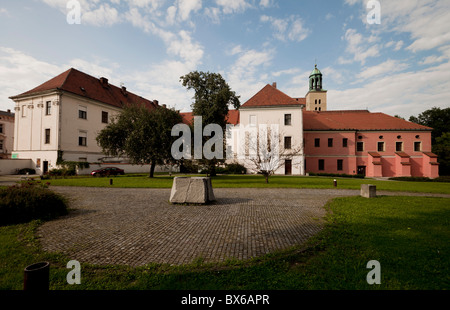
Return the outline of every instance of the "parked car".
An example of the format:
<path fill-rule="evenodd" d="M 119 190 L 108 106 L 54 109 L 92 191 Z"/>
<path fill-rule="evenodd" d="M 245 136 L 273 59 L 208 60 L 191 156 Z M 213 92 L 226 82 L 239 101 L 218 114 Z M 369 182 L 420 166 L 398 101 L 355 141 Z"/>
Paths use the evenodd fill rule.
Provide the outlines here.
<path fill-rule="evenodd" d="M 93 170 L 91 173 L 92 176 L 102 176 L 119 175 L 124 175 L 124 170 L 116 167 L 106 167 L 97 170 Z"/>

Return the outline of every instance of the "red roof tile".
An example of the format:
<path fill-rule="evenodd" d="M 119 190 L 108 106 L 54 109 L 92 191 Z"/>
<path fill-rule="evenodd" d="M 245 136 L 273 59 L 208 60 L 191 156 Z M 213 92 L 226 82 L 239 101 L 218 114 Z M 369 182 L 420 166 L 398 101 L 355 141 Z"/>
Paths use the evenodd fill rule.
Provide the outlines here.
<path fill-rule="evenodd" d="M 227 118 L 227 123 L 232 125 L 236 125 L 239 124 L 240 120 L 240 115 L 238 110 L 229 110 Z M 192 122 L 194 117 L 193 112 L 182 112 L 184 113 L 180 113 L 182 117 L 184 125 L 185 124 L 190 125 Z"/>
<path fill-rule="evenodd" d="M 301 100 L 302 98 L 298 98 L 299 100 L 294 99 L 279 90 L 268 83 L 267 85 L 245 103 L 240 107 L 243 108 L 263 107 L 272 106 L 299 106 L 305 104 L 305 100 Z"/>
<path fill-rule="evenodd" d="M 304 121 L 304 130 L 385 130 L 432 130 L 432 128 L 420 125 L 398 118 L 382 113 L 371 113 L 366 110 L 350 110 L 346 111 L 324 111 L 320 112 L 310 111 L 304 111 L 303 119 Z"/>
<path fill-rule="evenodd" d="M 144 104 L 147 108 L 152 109 L 157 106 L 157 101 L 151 101 L 128 91 L 124 88 L 120 88 L 108 83 L 106 78 L 101 78 L 99 79 L 72 68 L 38 86 L 26 92 L 9 98 L 14 99 L 24 97 L 29 95 L 38 94 L 42 92 L 54 90 L 60 90 L 68 92 L 117 107 L 122 108 L 131 105 Z"/>

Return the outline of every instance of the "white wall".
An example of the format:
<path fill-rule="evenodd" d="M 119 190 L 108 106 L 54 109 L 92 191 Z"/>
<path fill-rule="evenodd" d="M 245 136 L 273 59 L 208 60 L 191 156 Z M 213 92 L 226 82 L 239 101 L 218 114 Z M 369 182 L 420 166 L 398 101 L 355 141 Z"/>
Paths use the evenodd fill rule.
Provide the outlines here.
<path fill-rule="evenodd" d="M 11 175 L 16 174 L 17 169 L 21 169 L 26 168 L 34 169 L 32 161 L 28 159 L 21 159 L 23 160 L 17 159 L 1 159 L 0 162 L 0 175 Z"/>
<path fill-rule="evenodd" d="M 284 137 L 291 137 L 291 144 L 293 149 L 299 149 L 300 153 L 296 156 L 292 158 L 292 174 L 303 175 L 304 173 L 304 159 L 303 136 L 303 113 L 301 107 L 266 107 L 264 108 L 246 108 L 240 110 L 240 123 L 241 129 L 249 128 L 251 120 L 251 119 L 256 120 L 255 125 L 257 129 L 261 125 L 277 125 L 281 139 L 281 143 L 284 143 Z M 233 147 L 239 149 L 239 145 L 242 147 L 245 143 L 241 134 L 239 134 L 237 138 L 240 141 L 236 141 L 235 135 L 233 135 Z M 291 125 L 284 125 L 285 114 L 291 114 Z M 250 168 L 251 164 L 248 160 L 239 160 L 240 163 Z M 285 171 L 283 166 L 276 171 L 276 174 L 284 174 Z M 285 147 L 282 144 L 280 148 Z"/>
<path fill-rule="evenodd" d="M 14 134 L 14 118 L 10 116 L 6 116 L 0 115 L 0 124 L 2 124 L 3 129 L 3 133 L 0 133 L 0 138 L 3 142 L 3 147 L 0 151 L 1 155 L 10 157 L 11 154 L 13 150 Z"/>
<path fill-rule="evenodd" d="M 126 174 L 129 173 L 149 173 L 150 171 L 150 165 L 146 165 L 140 166 L 141 165 L 121 164 L 90 164 L 89 168 L 78 169 L 77 173 L 80 175 L 88 175 L 94 170 L 100 169 L 106 167 L 116 167 L 124 170 Z M 155 168 L 155 172 L 169 172 L 170 168 L 167 166 L 158 166 Z M 179 167 L 175 166 L 170 170 L 175 173 L 179 171 Z"/>

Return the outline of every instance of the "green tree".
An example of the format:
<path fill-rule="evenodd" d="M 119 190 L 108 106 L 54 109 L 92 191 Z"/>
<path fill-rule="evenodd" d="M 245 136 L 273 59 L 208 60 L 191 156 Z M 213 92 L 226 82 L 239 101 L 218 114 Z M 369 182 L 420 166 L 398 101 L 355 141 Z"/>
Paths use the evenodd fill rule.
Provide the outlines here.
<path fill-rule="evenodd" d="M 435 143 L 437 137 L 441 137 L 444 132 L 450 132 L 450 108 L 446 108 L 442 109 L 437 107 L 433 107 L 433 108 L 425 111 L 420 114 L 417 117 L 411 116 L 408 121 L 433 128 L 432 135 L 432 143 Z"/>
<path fill-rule="evenodd" d="M 449 141 L 450 129 L 450 108 L 446 108 L 442 109 L 437 107 L 432 108 L 423 112 L 416 117 L 412 115 L 408 120 L 412 122 L 433 128 L 432 135 L 432 151 L 438 156 L 438 160 L 440 164 L 439 171 L 440 175 L 450 175 L 450 163 L 449 159 L 450 149 Z"/>
<path fill-rule="evenodd" d="M 440 175 L 450 175 L 450 132 L 445 132 L 441 136 L 436 138 L 435 146 L 434 144 L 433 147 L 433 151 L 437 156 L 438 154 L 438 160 L 440 164 L 439 171 L 440 169 Z"/>
<path fill-rule="evenodd" d="M 194 71 L 184 76 L 180 77 L 183 86 L 190 90 L 195 90 L 194 101 L 191 105 L 194 116 L 202 116 L 202 120 L 203 128 L 209 124 L 216 124 L 220 126 L 224 134 L 230 105 L 236 109 L 240 108 L 240 103 L 239 98 L 226 82 L 220 74 L 216 73 Z M 225 160 L 217 159 L 202 159 L 199 163 L 206 165 L 211 176 L 216 174 L 215 169 L 216 165 Z M 203 137 L 203 143 L 212 137 Z"/>
<path fill-rule="evenodd" d="M 133 106 L 126 108 L 109 124 L 100 132 L 96 139 L 105 154 L 110 156 L 127 157 L 132 164 L 151 164 L 149 177 L 153 178 L 156 165 L 163 164 L 173 163 L 173 159 L 171 153 L 171 146 L 174 140 L 171 135 L 171 131 L 173 126 L 182 122 L 181 116 L 176 110 L 159 107 L 150 111 L 143 106 Z"/>

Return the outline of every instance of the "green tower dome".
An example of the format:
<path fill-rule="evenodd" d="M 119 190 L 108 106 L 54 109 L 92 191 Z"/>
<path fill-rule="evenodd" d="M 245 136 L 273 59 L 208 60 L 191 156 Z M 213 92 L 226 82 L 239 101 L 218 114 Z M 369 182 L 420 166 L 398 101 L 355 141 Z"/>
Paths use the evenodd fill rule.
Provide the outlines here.
<path fill-rule="evenodd" d="M 311 73 L 309 77 L 309 90 L 312 91 L 321 91 L 322 89 L 322 74 L 318 68 L 316 63 L 314 70 Z"/>

